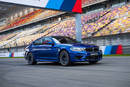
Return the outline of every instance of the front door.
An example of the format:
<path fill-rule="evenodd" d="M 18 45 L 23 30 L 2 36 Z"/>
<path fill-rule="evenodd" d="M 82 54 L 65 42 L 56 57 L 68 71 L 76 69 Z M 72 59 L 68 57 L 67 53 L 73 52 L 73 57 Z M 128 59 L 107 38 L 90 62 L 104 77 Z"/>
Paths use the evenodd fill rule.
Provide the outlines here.
<path fill-rule="evenodd" d="M 44 38 L 39 39 L 39 41 L 36 41 L 41 43 L 40 44 L 38 43 L 38 46 L 36 42 L 35 45 L 34 44 L 32 48 L 34 49 L 33 50 L 33 53 L 36 55 L 37 59 L 50 60 L 56 60 L 57 58 L 57 53 L 58 49 L 54 46 L 53 41 L 52 42 L 51 38 L 49 38 L 46 37 Z"/>

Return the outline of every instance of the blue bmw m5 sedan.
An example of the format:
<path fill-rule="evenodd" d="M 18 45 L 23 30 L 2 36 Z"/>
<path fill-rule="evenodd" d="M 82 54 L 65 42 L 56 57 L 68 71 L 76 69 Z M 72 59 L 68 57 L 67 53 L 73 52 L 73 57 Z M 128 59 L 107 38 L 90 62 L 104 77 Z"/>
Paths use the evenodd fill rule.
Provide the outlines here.
<path fill-rule="evenodd" d="M 64 66 L 70 65 L 73 62 L 86 62 L 86 61 L 90 63 L 96 63 L 101 60 L 102 60 L 102 52 L 103 51 L 99 50 L 99 47 L 95 45 L 92 45 L 79 43 L 75 40 L 71 38 L 63 36 L 51 36 L 49 37 L 42 37 L 34 41 L 28 46 L 25 49 L 26 53 L 25 51 L 25 59 L 27 60 L 28 64 L 32 65 L 37 64 L 37 62 L 49 61 L 53 62 L 57 62 Z"/>

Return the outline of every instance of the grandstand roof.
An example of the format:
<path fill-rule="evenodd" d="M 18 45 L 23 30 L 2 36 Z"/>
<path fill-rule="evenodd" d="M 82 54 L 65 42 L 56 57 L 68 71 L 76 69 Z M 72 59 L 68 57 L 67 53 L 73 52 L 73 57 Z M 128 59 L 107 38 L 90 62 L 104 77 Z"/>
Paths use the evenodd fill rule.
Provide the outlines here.
<path fill-rule="evenodd" d="M 15 5 L 9 5 L 1 3 L 0 4 L 0 18 L 1 18 L 10 12 L 9 10 L 15 7 L 13 6 Z"/>
<path fill-rule="evenodd" d="M 0 19 L 3 18 L 8 17 L 8 14 L 9 16 L 11 12 L 23 7 L 23 6 L 11 4 L 8 4 L 0 2 Z M 25 7 L 25 6 L 24 5 L 24 7 Z"/>

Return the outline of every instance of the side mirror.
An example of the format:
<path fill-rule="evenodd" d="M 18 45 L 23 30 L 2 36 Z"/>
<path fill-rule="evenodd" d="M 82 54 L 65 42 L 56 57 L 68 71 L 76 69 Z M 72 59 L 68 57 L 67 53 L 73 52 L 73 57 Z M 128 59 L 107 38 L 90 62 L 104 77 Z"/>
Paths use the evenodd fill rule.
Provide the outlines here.
<path fill-rule="evenodd" d="M 51 45 L 53 47 L 55 44 L 51 42 L 51 43 L 48 44 Z"/>

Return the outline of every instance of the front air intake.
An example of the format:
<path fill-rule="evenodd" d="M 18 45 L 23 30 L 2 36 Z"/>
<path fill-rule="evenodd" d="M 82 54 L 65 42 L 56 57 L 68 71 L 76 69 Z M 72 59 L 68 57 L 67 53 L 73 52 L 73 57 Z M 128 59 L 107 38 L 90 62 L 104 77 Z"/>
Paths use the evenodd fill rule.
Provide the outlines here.
<path fill-rule="evenodd" d="M 86 52 L 95 52 L 99 51 L 99 48 L 97 47 L 93 47 L 91 48 L 86 48 Z"/>

